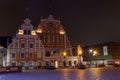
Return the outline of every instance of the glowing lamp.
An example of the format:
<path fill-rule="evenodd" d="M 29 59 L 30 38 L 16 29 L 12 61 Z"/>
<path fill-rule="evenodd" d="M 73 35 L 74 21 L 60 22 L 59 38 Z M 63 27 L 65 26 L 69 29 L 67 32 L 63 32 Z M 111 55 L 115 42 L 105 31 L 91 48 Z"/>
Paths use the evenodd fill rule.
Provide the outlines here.
<path fill-rule="evenodd" d="M 37 29 L 37 33 L 42 33 L 42 29 Z"/>
<path fill-rule="evenodd" d="M 31 34 L 34 35 L 36 35 L 36 31 L 34 30 L 32 30 Z"/>
<path fill-rule="evenodd" d="M 97 56 L 98 55 L 97 51 L 93 51 L 93 56 Z"/>
<path fill-rule="evenodd" d="M 64 57 L 66 57 L 66 51 L 64 51 L 63 54 Z"/>
<path fill-rule="evenodd" d="M 60 34 L 65 34 L 65 31 L 64 30 L 60 30 Z"/>
<path fill-rule="evenodd" d="M 20 29 L 18 30 L 18 34 L 23 35 L 23 31 L 24 30 Z"/>
<path fill-rule="evenodd" d="M 91 50 L 90 48 L 89 52 L 93 52 L 92 48 Z"/>

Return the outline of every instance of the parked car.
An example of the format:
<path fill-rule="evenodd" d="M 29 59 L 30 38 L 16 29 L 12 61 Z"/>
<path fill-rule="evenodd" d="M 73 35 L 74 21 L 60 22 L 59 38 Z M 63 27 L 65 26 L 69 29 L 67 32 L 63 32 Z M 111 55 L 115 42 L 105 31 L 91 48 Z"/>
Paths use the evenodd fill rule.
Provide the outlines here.
<path fill-rule="evenodd" d="M 54 70 L 57 69 L 53 66 L 46 66 L 45 69 L 50 70 Z"/>
<path fill-rule="evenodd" d="M 86 69 L 86 66 L 82 64 L 77 68 L 80 69 Z"/>

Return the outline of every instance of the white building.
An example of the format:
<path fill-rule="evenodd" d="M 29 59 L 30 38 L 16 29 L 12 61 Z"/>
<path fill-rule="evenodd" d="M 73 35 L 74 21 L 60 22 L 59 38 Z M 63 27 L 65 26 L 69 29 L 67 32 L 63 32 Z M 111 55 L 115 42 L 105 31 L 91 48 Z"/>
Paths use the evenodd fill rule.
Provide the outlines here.
<path fill-rule="evenodd" d="M 7 65 L 10 66 L 25 66 L 23 67 L 32 66 L 40 66 L 44 65 L 43 60 L 44 62 L 44 55 L 45 49 L 43 45 L 37 35 L 33 25 L 31 23 L 30 19 L 26 18 L 28 19 L 25 19 L 23 24 L 20 27 L 15 35 L 12 40 L 12 43 L 8 46 L 7 57 Z"/>

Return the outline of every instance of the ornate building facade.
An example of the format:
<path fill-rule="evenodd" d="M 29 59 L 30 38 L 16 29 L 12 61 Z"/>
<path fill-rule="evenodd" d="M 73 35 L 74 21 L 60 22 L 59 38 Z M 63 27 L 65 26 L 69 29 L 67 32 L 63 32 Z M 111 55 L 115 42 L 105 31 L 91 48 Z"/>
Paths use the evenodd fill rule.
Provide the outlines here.
<path fill-rule="evenodd" d="M 10 66 L 40 66 L 44 65 L 43 60 L 44 62 L 44 55 L 45 49 L 42 43 L 41 42 L 41 41 L 38 37 L 36 33 L 36 30 L 34 30 L 34 26 L 32 26 L 30 19 L 29 20 L 28 18 L 24 20 L 24 24 L 22 24 L 18 30 L 18 32 L 17 32 L 12 40 L 12 43 L 8 46 L 7 57 L 7 65 Z"/>
<path fill-rule="evenodd" d="M 56 67 L 59 66 L 57 67 L 73 66 L 77 65 L 78 62 L 77 57 L 78 56 L 73 56 L 72 53 L 72 46 L 71 46 L 67 36 L 66 37 L 66 33 L 62 26 L 60 22 L 60 20 L 54 19 L 52 15 L 49 15 L 49 17 L 45 19 L 41 19 L 41 21 L 37 29 L 37 33 L 39 37 L 42 41 L 43 44 L 45 48 L 45 60 L 44 58 L 46 65 L 55 65 Z"/>

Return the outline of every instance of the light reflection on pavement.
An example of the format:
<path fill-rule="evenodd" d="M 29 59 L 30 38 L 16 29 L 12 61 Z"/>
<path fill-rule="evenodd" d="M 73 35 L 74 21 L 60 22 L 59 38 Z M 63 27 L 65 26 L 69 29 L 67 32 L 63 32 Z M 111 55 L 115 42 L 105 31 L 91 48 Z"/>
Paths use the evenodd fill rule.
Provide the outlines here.
<path fill-rule="evenodd" d="M 63 69 L 51 70 L 47 70 L 31 71 L 26 71 L 19 73 L 14 73 L 0 74 L 0 80 L 120 80 L 120 68 L 90 68 L 82 70 L 76 69 Z"/>

